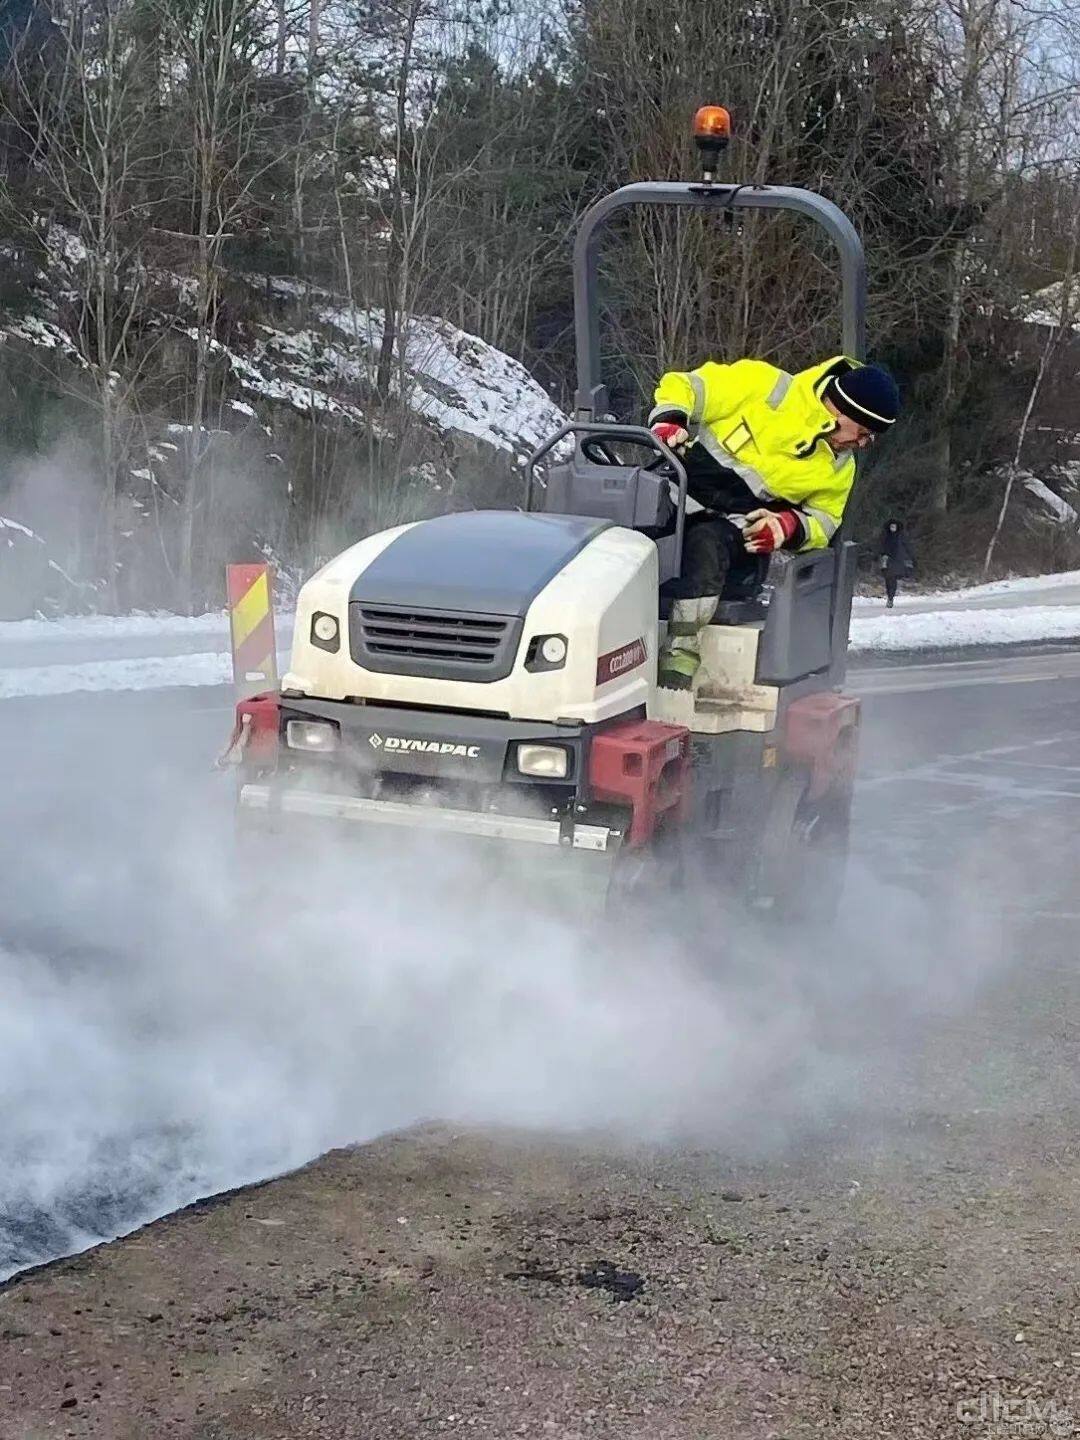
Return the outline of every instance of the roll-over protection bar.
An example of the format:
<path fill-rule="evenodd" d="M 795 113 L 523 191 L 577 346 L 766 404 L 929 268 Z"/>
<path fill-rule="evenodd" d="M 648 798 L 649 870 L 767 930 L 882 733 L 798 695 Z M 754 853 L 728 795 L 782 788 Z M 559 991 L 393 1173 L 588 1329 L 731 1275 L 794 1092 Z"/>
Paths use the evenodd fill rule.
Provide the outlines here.
<path fill-rule="evenodd" d="M 842 328 L 844 352 L 861 361 L 865 353 L 866 268 L 862 245 L 854 226 L 837 206 L 820 195 L 797 187 L 661 182 L 641 182 L 624 186 L 593 204 L 582 218 L 574 248 L 574 294 L 577 380 L 575 419 L 590 422 L 608 412 L 608 399 L 600 368 L 600 311 L 598 282 L 600 231 L 617 212 L 636 205 L 691 207 L 723 214 L 742 209 L 781 210 L 802 214 L 826 230 L 839 255 L 842 291 Z"/>

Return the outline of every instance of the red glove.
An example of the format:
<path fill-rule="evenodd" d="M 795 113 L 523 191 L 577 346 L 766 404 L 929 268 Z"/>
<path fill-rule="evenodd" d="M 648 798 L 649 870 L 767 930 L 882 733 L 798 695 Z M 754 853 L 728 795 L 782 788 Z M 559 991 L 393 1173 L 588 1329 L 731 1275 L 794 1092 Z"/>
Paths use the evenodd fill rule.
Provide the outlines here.
<path fill-rule="evenodd" d="M 779 549 L 801 530 L 801 520 L 794 510 L 773 511 L 761 509 L 750 512 L 747 516 L 748 524 L 743 532 L 744 543 L 747 550 L 755 554 L 767 554 Z"/>
<path fill-rule="evenodd" d="M 660 421 L 651 427 L 652 433 L 662 442 L 670 448 L 676 450 L 687 443 L 690 438 L 688 431 L 677 422 Z"/>

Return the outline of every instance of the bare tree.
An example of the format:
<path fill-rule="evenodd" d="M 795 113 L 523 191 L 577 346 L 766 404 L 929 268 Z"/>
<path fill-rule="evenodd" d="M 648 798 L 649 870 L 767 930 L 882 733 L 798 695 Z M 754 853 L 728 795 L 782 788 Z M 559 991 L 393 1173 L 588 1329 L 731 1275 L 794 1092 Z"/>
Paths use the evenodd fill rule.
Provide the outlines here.
<path fill-rule="evenodd" d="M 1017 433 L 1014 451 L 1005 475 L 1005 484 L 996 523 L 987 545 L 982 567 L 984 578 L 989 575 L 996 547 L 1004 527 L 1032 418 L 1050 367 L 1063 339 L 1071 333 L 1077 317 L 1075 288 L 1078 251 L 1080 244 L 1080 196 L 1074 187 L 1075 208 L 1064 272 L 1057 286 L 1057 314 L 1048 326 Z"/>
<path fill-rule="evenodd" d="M 1022 176 L 1048 152 L 1063 160 L 1073 140 L 1062 111 L 1080 91 L 1080 74 L 1071 59 L 1065 67 L 1049 62 L 1060 48 L 1054 39 L 1070 6 L 1044 11 L 1021 0 L 933 0 L 923 13 L 923 47 L 935 75 L 935 115 L 945 196 L 954 213 L 953 228 L 942 237 L 946 279 L 942 361 L 937 386 L 937 453 L 930 509 L 940 517 L 950 506 L 956 468 L 951 442 L 951 426 L 966 380 L 971 309 L 976 296 L 984 314 L 1001 307 L 1013 309 L 1019 297 L 1013 280 L 1023 270 L 1003 254 L 1002 214 L 1011 176 Z"/>
<path fill-rule="evenodd" d="M 96 403 L 102 479 L 99 548 L 108 606 L 115 605 L 117 578 L 117 486 L 129 463 L 132 428 L 138 413 L 138 393 L 154 348 L 138 330 L 145 303 L 146 186 L 156 153 L 153 117 L 127 17 L 120 7 L 73 7 L 62 13 L 52 32 L 46 84 L 34 57 L 15 51 L 10 69 L 10 112 L 33 145 L 33 183 L 27 195 L 4 188 L 4 205 L 40 236 L 51 270 L 69 278 L 68 301 L 61 309 L 70 343 Z"/>
<path fill-rule="evenodd" d="M 185 454 L 185 482 L 182 500 L 178 565 L 179 600 L 185 608 L 195 603 L 194 568 L 198 517 L 207 497 L 207 468 L 212 453 L 207 441 L 211 377 L 226 244 L 250 222 L 258 176 L 278 157 L 267 158 L 259 146 L 260 111 L 256 93 L 258 75 L 249 49 L 261 15 L 255 0 L 158 0 L 160 19 L 171 51 L 180 63 L 180 77 L 170 108 L 184 123 L 184 148 L 190 159 L 181 177 L 189 196 L 191 229 L 179 237 L 190 244 L 190 263 L 196 284 L 194 325 L 191 330 L 194 351 Z"/>

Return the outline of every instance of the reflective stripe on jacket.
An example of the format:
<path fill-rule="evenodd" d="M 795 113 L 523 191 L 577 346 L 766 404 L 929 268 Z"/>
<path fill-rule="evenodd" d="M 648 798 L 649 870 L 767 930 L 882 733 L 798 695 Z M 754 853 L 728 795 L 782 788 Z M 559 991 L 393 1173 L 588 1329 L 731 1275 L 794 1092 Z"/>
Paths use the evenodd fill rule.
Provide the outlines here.
<path fill-rule="evenodd" d="M 650 424 L 665 418 L 681 418 L 693 439 L 688 455 L 701 445 L 716 466 L 735 473 L 762 506 L 777 509 L 777 502 L 784 502 L 799 513 L 804 531 L 801 550 L 825 548 L 838 528 L 856 474 L 853 453 L 834 454 L 826 439 L 837 422 L 820 397 L 831 376 L 848 371 L 857 363 L 842 355 L 792 375 L 762 360 L 744 359 L 728 364 L 709 362 L 690 372 L 667 372 L 658 383 Z M 708 500 L 698 497 L 711 508 L 723 508 Z"/>

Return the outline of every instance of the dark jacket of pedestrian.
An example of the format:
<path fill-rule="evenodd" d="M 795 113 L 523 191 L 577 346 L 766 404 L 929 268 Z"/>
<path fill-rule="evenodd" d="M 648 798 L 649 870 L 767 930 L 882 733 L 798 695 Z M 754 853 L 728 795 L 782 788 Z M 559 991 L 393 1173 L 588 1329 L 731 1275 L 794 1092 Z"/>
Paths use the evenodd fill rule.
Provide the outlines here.
<path fill-rule="evenodd" d="M 880 547 L 881 557 L 881 569 L 899 579 L 908 577 L 914 571 L 914 560 L 900 521 L 894 519 L 888 521 L 883 528 Z"/>
<path fill-rule="evenodd" d="M 891 518 L 883 527 L 880 546 L 880 567 L 884 576 L 888 605 L 892 606 L 900 579 L 910 578 L 914 570 L 914 558 L 903 532 L 902 522 Z"/>

